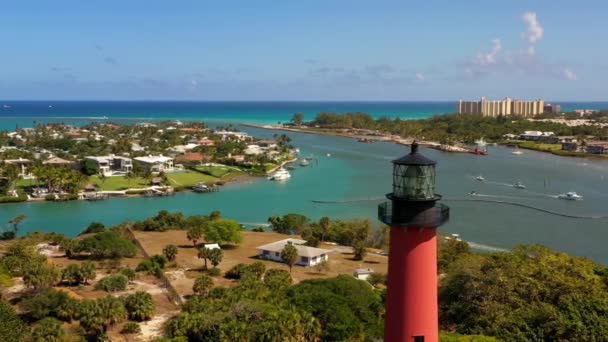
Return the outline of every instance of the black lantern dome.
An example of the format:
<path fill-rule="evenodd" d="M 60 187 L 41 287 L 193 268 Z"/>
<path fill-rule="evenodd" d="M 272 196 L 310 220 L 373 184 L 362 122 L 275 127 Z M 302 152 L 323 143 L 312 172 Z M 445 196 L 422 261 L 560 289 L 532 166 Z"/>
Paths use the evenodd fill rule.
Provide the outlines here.
<path fill-rule="evenodd" d="M 412 143 L 410 153 L 400 158 L 393 160 L 393 191 L 390 199 L 412 201 L 435 201 L 440 198 L 435 192 L 435 178 L 436 174 L 435 169 L 436 162 L 421 155 L 418 151 L 418 145 L 415 141 Z"/>

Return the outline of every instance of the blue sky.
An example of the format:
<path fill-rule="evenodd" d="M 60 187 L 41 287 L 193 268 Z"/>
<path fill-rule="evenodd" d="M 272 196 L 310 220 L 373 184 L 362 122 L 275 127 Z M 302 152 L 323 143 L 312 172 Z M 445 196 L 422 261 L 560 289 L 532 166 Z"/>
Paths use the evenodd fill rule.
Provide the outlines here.
<path fill-rule="evenodd" d="M 313 0 L 169 1 L 153 0 L 57 1 L 0 0 L 0 99 L 117 99 L 262 100 L 452 100 L 460 98 L 501 97 L 545 98 L 551 100 L 606 100 L 605 81 L 608 77 L 608 47 L 605 43 L 608 23 L 605 19 L 608 5 L 605 1 L 533 1 L 463 0 L 455 1 Z"/>

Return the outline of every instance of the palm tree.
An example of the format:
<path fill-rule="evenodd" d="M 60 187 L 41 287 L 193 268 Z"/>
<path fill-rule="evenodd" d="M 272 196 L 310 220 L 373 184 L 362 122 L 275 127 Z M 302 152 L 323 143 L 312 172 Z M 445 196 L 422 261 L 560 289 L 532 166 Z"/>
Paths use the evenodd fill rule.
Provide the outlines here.
<path fill-rule="evenodd" d="M 296 263 L 298 256 L 298 252 L 295 246 L 294 246 L 290 243 L 289 243 L 282 249 L 281 254 L 281 258 L 284 262 L 288 264 L 290 272 L 291 274 L 292 270 L 292 266 Z"/>
<path fill-rule="evenodd" d="M 153 315 L 156 309 L 155 304 L 150 294 L 142 291 L 138 291 L 131 295 L 130 295 L 125 298 L 125 306 L 128 312 L 129 318 L 136 321 L 141 321 L 150 319 Z"/>
<path fill-rule="evenodd" d="M 176 256 L 178 253 L 178 249 L 175 245 L 171 244 L 164 247 L 166 248 L 163 249 L 163 253 L 167 258 L 167 259 L 171 261 L 175 260 Z"/>
<path fill-rule="evenodd" d="M 207 248 L 203 247 L 201 249 L 200 247 L 198 254 L 198 258 L 204 259 L 205 264 L 204 266 L 206 270 L 207 268 L 207 260 L 209 259 L 210 253 L 211 250 Z"/>
<path fill-rule="evenodd" d="M 205 274 L 201 274 L 196 280 L 193 286 L 193 290 L 196 294 L 204 296 L 207 296 L 211 289 L 213 288 L 214 284 L 213 279 L 207 275 Z"/>
<path fill-rule="evenodd" d="M 324 239 L 326 235 L 329 230 L 331 224 L 331 220 L 326 215 L 319 220 L 319 225 L 322 231 L 321 242 L 324 242 Z"/>
<path fill-rule="evenodd" d="M 80 269 L 82 278 L 82 283 L 87 284 L 89 279 L 94 279 L 96 275 L 96 267 L 94 263 L 90 261 L 86 261 L 81 265 Z"/>
<path fill-rule="evenodd" d="M 219 248 L 215 248 L 213 249 L 208 249 L 208 257 L 213 267 L 217 267 L 222 260 L 223 258 L 223 251 Z"/>

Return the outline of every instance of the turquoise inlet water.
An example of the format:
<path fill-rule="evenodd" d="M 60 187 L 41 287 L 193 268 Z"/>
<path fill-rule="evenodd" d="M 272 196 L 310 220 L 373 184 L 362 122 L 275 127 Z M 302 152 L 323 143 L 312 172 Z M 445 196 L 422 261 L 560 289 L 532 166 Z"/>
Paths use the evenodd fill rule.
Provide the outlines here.
<path fill-rule="evenodd" d="M 522 156 L 511 155 L 512 149 L 491 146 L 489 156 L 448 153 L 422 148 L 424 154 L 438 161 L 438 191 L 451 208 L 451 221 L 441 229 L 446 232 L 461 234 L 462 238 L 484 246 L 507 248 L 519 243 L 539 243 L 574 254 L 586 256 L 603 263 L 608 263 L 608 249 L 604 246 L 608 236 L 608 220 L 576 219 L 563 217 L 519 207 L 490 203 L 467 202 L 461 200 L 486 198 L 530 205 L 566 214 L 585 215 L 607 215 L 608 187 L 608 162 L 602 161 L 560 157 L 526 150 Z M 0 206 L 0 222 L 6 222 L 16 215 L 25 214 L 27 218 L 23 225 L 23 232 L 34 230 L 57 231 L 73 236 L 93 220 L 109 224 L 148 217 L 160 210 L 181 211 L 187 215 L 207 213 L 218 209 L 227 217 L 234 218 L 248 225 L 264 224 L 268 216 L 293 212 L 303 213 L 315 219 L 325 215 L 335 218 L 371 218 L 375 223 L 376 208 L 384 194 L 390 191 L 391 160 L 407 152 L 406 147 L 387 143 L 362 144 L 347 138 L 290 133 L 294 144 L 300 148 L 303 156 L 314 155 L 317 159 L 308 167 L 298 167 L 292 172 L 293 178 L 284 182 L 271 182 L 264 179 L 250 179 L 226 186 L 218 193 L 207 194 L 185 193 L 167 198 L 134 198 L 92 202 L 81 201 L 61 203 L 31 203 Z M 576 191 L 586 198 L 582 201 L 567 201 L 558 199 L 554 196 L 567 191 Z M 269 137 L 275 132 L 250 128 L 242 128 L 250 133 L 262 137 Z M 526 191 L 515 189 L 510 185 L 520 179 L 527 187 Z M 312 200 L 339 201 L 356 201 L 347 203 L 325 204 L 312 203 Z M 487 181 L 482 183 L 473 179 L 481 173 Z M 467 195 L 473 190 L 484 196 L 474 197 Z"/>
<path fill-rule="evenodd" d="M 527 150 L 520 156 L 512 155 L 509 148 L 491 147 L 489 157 L 447 153 L 422 148 L 424 154 L 438 161 L 438 191 L 451 208 L 451 220 L 441 230 L 451 233 L 458 233 L 465 239 L 483 247 L 507 248 L 520 243 L 539 243 L 573 254 L 587 256 L 608 265 L 608 249 L 604 246 L 608 238 L 608 220 L 567 218 L 521 207 L 492 203 L 471 202 L 466 200 L 481 199 L 509 201 L 572 215 L 608 215 L 608 161 L 561 157 Z M 296 212 L 305 214 L 315 219 L 325 215 L 335 218 L 369 218 L 376 222 L 376 208 L 391 186 L 391 160 L 408 152 L 404 146 L 385 143 L 363 144 L 347 138 L 290 133 L 295 146 L 300 148 L 303 156 L 314 155 L 317 159 L 307 168 L 298 167 L 292 172 L 293 178 L 284 182 L 271 182 L 264 179 L 249 179 L 225 186 L 220 192 L 209 194 L 183 193 L 169 198 L 134 198 L 92 202 L 34 203 L 0 205 L 0 226 L 21 213 L 27 216 L 21 231 L 56 231 L 74 236 L 93 220 L 109 224 L 146 218 L 160 210 L 181 211 L 187 215 L 202 214 L 217 210 L 250 226 L 265 223 L 268 216 Z M 105 103 L 100 107 L 93 103 L 55 103 L 51 109 L 43 102 L 9 103 L 12 115 L 0 114 L 0 129 L 31 126 L 34 115 L 39 123 L 43 120 L 58 121 L 56 112 L 73 119 L 60 120 L 69 123 L 85 121 L 84 117 L 106 115 L 131 122 L 145 118 L 197 119 L 218 124 L 232 112 L 234 122 L 274 122 L 287 120 L 296 111 L 311 113 L 323 110 L 372 112 L 369 108 L 376 108 L 373 115 L 400 114 L 405 118 L 427 116 L 445 107 L 447 112 L 453 105 L 449 103 L 302 103 L 253 104 L 233 103 L 225 108 L 219 104 L 179 103 L 173 108 L 170 103 Z M 558 200 L 555 195 L 574 190 L 586 198 L 582 201 Z M 242 127 L 246 131 L 258 137 L 271 137 L 274 131 Z M 608 104 L 572 104 L 572 106 L 587 108 L 607 108 Z M 528 187 L 524 190 L 514 189 L 511 184 L 519 180 Z M 328 204 L 313 203 L 312 200 L 352 202 Z M 473 179 L 481 173 L 487 181 L 482 183 Z M 467 194 L 473 190 L 482 195 L 474 197 Z"/>

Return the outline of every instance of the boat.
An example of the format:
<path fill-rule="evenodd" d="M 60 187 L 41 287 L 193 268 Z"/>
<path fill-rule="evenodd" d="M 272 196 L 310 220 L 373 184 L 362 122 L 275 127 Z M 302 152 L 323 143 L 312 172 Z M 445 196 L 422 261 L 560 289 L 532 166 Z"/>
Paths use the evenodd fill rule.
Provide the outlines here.
<path fill-rule="evenodd" d="M 477 148 L 473 149 L 468 149 L 467 152 L 472 154 L 479 155 L 488 155 L 488 154 L 487 150 L 484 150 Z"/>
<path fill-rule="evenodd" d="M 516 150 L 517 151 L 513 151 L 512 154 L 515 155 L 522 155 L 523 153 L 522 151 Z"/>
<path fill-rule="evenodd" d="M 568 200 L 581 200 L 584 198 L 575 192 L 566 192 L 568 193 L 561 194 L 557 196 L 558 198 Z"/>
<path fill-rule="evenodd" d="M 476 191 L 472 191 L 468 194 L 473 196 L 477 195 L 477 192 Z"/>
<path fill-rule="evenodd" d="M 293 165 L 287 165 L 284 167 L 288 170 L 295 170 L 295 166 Z"/>
<path fill-rule="evenodd" d="M 331 157 L 331 154 L 329 153 L 326 154 L 327 157 Z"/>
<path fill-rule="evenodd" d="M 295 148 L 294 151 L 297 155 L 298 154 L 300 153 L 300 149 L 299 148 Z"/>
<path fill-rule="evenodd" d="M 526 188 L 524 184 L 521 182 L 519 181 L 515 183 L 512 186 L 515 188 L 520 189 L 524 189 Z"/>
<path fill-rule="evenodd" d="M 201 182 L 198 183 L 192 187 L 192 190 L 195 192 L 207 192 L 209 191 L 209 187 L 205 184 Z"/>
<path fill-rule="evenodd" d="M 480 175 L 475 178 L 475 179 L 479 181 L 485 181 L 485 178 L 481 175 Z"/>
<path fill-rule="evenodd" d="M 304 167 L 309 165 L 311 163 L 307 160 L 309 159 L 304 158 L 306 159 L 302 159 L 300 162 L 300 166 L 303 166 Z"/>
<path fill-rule="evenodd" d="M 283 168 L 279 168 L 278 170 L 269 176 L 268 175 L 268 180 L 278 181 L 281 180 L 285 180 L 291 178 L 291 176 L 289 172 Z"/>

